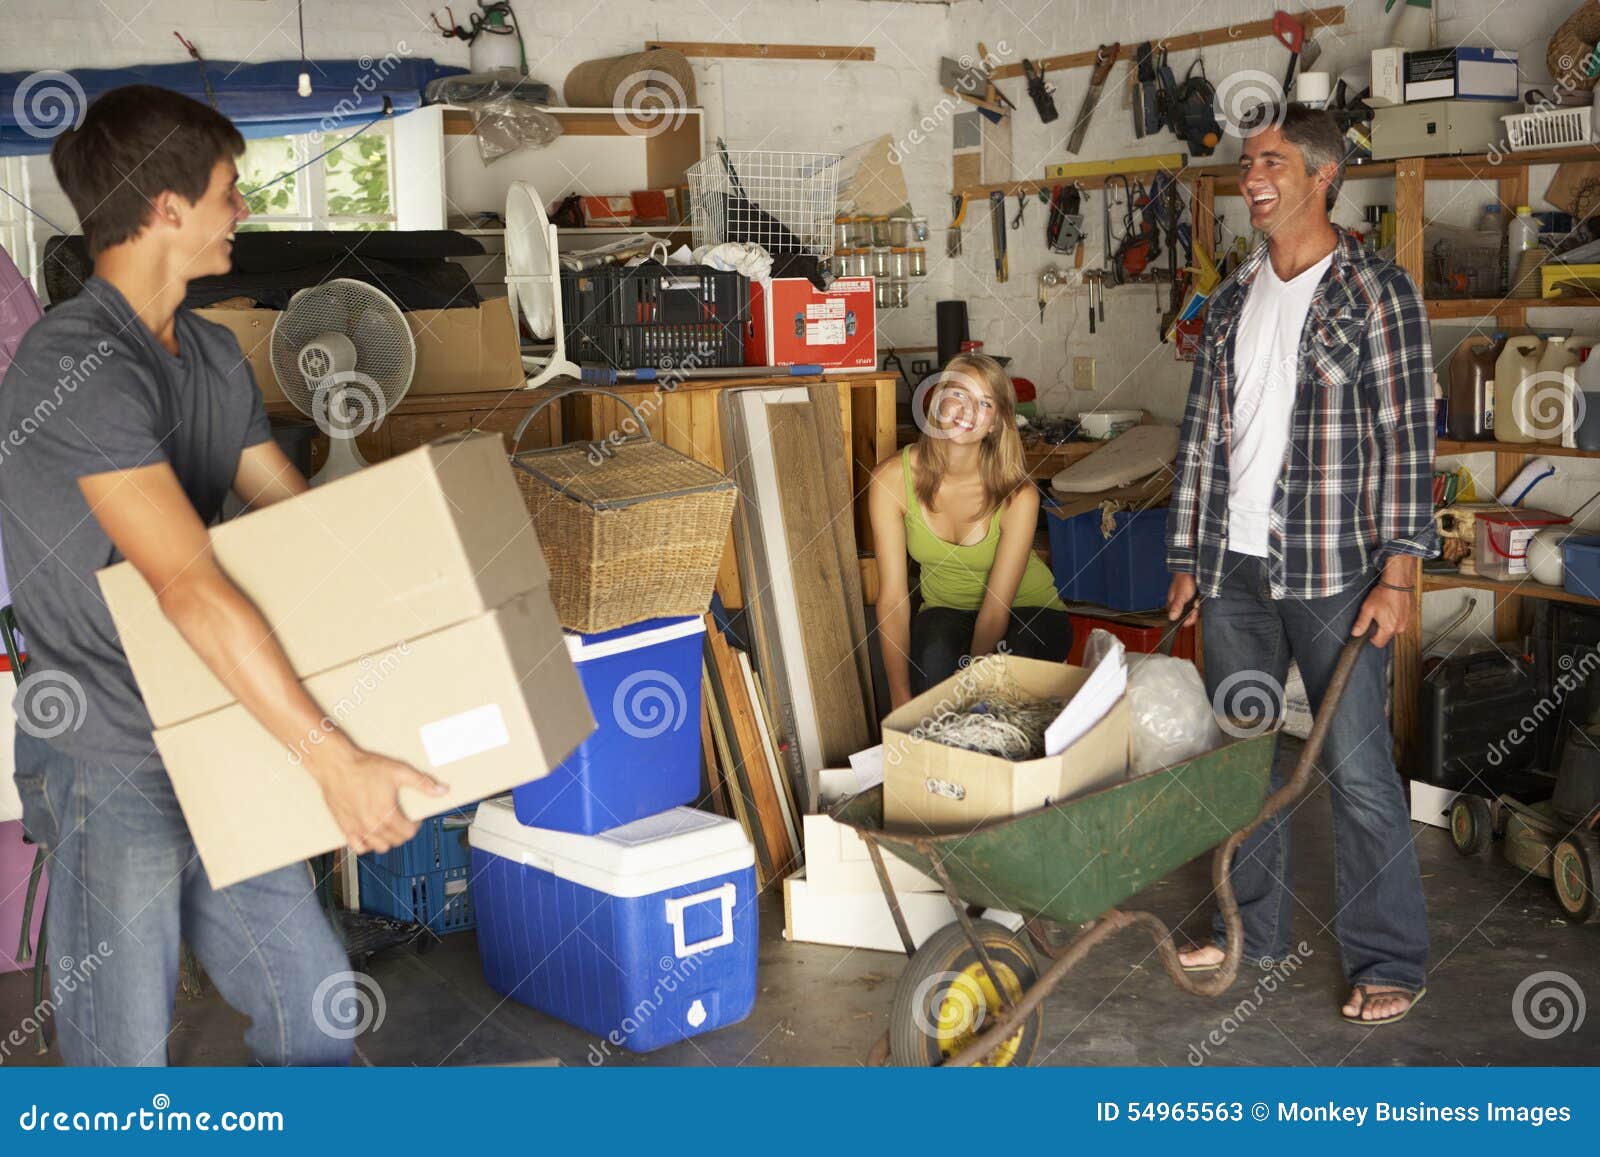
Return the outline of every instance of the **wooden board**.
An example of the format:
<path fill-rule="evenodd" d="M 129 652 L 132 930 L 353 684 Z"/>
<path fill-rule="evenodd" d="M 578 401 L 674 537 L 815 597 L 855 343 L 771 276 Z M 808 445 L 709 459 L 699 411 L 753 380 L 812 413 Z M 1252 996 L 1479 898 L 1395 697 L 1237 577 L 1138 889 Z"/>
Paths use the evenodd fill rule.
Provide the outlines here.
<path fill-rule="evenodd" d="M 761 823 L 743 764 L 737 738 L 731 724 L 732 714 L 720 675 L 712 661 L 712 649 L 709 634 L 704 647 L 704 693 L 711 720 L 713 739 L 716 744 L 735 811 L 753 847 L 758 887 L 763 887 L 774 878 L 773 859 L 766 832 Z"/>
<path fill-rule="evenodd" d="M 792 60 L 853 61 L 869 62 L 876 60 L 875 49 L 869 46 L 710 42 L 649 41 L 647 47 L 676 51 L 687 57 Z"/>
<path fill-rule="evenodd" d="M 757 709 L 753 714 L 760 734 L 765 762 L 782 815 L 785 831 L 793 847 L 800 851 L 802 847 L 797 809 L 792 783 L 786 773 L 773 737 L 772 722 L 765 709 L 762 691 L 748 654 L 744 652 L 735 652 L 748 697 Z"/>
<path fill-rule="evenodd" d="M 826 474 L 814 418 L 815 406 L 769 405 L 770 447 L 778 480 L 778 496 L 797 601 L 795 609 L 805 643 L 804 654 L 821 741 L 822 766 L 842 766 L 851 754 L 872 745 L 872 733 L 857 667 L 855 642 L 846 621 L 846 583 L 831 524 L 834 520 L 817 497 L 827 489 L 821 475 Z"/>

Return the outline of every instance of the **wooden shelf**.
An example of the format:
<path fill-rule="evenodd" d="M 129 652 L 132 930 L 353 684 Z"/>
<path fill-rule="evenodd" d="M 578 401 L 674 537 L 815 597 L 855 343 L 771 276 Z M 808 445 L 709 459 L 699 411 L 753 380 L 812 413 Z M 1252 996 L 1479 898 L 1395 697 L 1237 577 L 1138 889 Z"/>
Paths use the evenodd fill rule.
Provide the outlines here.
<path fill-rule="evenodd" d="M 1526 580 L 1496 580 L 1474 575 L 1424 573 L 1422 577 L 1422 590 L 1471 589 L 1491 591 L 1497 594 L 1539 598 L 1600 607 L 1600 600 L 1567 592 L 1564 588 Z"/>
<path fill-rule="evenodd" d="M 1503 311 L 1513 309 L 1600 309 L 1600 298 L 1578 300 L 1567 298 L 1526 298 L 1504 297 L 1500 298 L 1453 298 L 1429 299 L 1426 303 L 1429 316 L 1434 319 L 1467 319 L 1492 316 Z"/>
<path fill-rule="evenodd" d="M 1559 456 L 1600 459 L 1600 451 L 1589 451 L 1545 443 L 1516 443 L 1489 441 L 1459 441 L 1439 438 L 1436 442 L 1436 455 L 1457 455 L 1479 453 L 1517 454 L 1542 457 Z"/>

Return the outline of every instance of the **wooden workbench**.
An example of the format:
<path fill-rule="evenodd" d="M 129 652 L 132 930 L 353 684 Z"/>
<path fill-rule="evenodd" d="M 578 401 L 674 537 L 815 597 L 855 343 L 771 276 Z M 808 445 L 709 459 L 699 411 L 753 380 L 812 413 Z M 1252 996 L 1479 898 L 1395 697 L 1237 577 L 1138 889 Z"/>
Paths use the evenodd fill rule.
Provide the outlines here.
<path fill-rule="evenodd" d="M 717 470 L 726 472 L 718 408 L 720 393 L 727 389 L 837 383 L 845 444 L 842 457 L 853 493 L 858 550 L 871 550 L 867 488 L 873 466 L 895 450 L 895 374 L 870 371 L 817 378 L 768 376 L 753 370 L 751 377 L 684 380 L 668 391 L 650 383 L 625 383 L 609 388 L 639 409 L 653 437 Z M 497 431 L 508 440 L 527 412 L 571 381 L 558 380 L 538 389 L 406 396 L 379 427 L 356 440 L 367 462 L 376 462 L 446 435 L 472 429 Z M 606 436 L 609 431 L 624 429 L 625 408 L 604 395 L 574 395 L 561 400 L 540 413 L 520 444 L 523 450 Z M 717 586 L 730 608 L 743 606 L 736 558 L 730 536 Z M 267 411 L 272 418 L 305 420 L 288 402 L 268 402 Z M 328 440 L 320 434 L 313 442 L 313 469 L 320 467 Z"/>

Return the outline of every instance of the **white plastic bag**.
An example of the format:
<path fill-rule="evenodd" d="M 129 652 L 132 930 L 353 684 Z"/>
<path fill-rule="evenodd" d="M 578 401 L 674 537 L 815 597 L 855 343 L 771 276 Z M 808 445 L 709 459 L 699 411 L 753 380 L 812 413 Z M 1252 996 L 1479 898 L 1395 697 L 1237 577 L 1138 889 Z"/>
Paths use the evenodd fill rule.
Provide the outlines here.
<path fill-rule="evenodd" d="M 1126 655 L 1128 670 L 1128 695 L 1131 721 L 1132 773 L 1136 775 L 1174 765 L 1221 745 L 1222 737 L 1199 672 L 1191 661 L 1155 654 Z M 1098 659 L 1121 648 L 1120 640 L 1098 627 L 1091 632 L 1085 648 L 1085 666 L 1093 666 Z"/>

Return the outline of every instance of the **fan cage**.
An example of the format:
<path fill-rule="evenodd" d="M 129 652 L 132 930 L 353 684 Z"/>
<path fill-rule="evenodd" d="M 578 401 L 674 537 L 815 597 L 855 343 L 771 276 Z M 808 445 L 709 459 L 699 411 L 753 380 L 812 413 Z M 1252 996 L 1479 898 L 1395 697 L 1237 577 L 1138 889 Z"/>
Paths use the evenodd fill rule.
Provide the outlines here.
<path fill-rule="evenodd" d="M 356 373 L 383 392 L 384 413 L 406 393 L 415 368 L 415 341 L 400 309 L 381 289 L 355 279 L 335 279 L 296 293 L 273 327 L 270 350 L 273 372 L 284 394 L 302 413 L 313 414 L 317 382 L 308 380 L 298 357 L 303 347 L 324 333 L 335 332 L 347 335 L 357 348 Z"/>
<path fill-rule="evenodd" d="M 688 170 L 693 239 L 696 247 L 733 241 L 759 243 L 771 253 L 804 252 L 823 259 L 831 256 L 836 197 L 841 154 L 747 150 L 718 152 L 699 161 Z M 754 207 L 747 210 L 737 202 L 742 198 Z"/>

